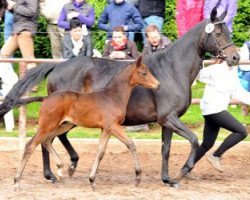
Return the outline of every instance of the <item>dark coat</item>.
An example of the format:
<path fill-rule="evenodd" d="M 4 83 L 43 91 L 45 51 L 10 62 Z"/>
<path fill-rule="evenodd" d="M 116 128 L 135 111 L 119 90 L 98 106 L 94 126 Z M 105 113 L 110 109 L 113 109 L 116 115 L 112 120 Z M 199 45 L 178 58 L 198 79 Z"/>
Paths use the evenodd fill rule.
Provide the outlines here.
<path fill-rule="evenodd" d="M 164 18 L 165 16 L 165 4 L 166 6 L 165 0 L 139 0 L 138 8 L 140 15 L 144 18 L 154 15 L 155 16 L 159 16 Z"/>
<path fill-rule="evenodd" d="M 19 33 L 23 31 L 29 31 L 33 33 L 33 34 L 37 32 L 38 22 L 38 11 L 39 5 L 38 0 L 16 0 L 16 5 L 14 8 L 13 30 L 14 33 Z"/>
<path fill-rule="evenodd" d="M 169 49 L 172 44 L 172 41 L 168 38 L 165 36 L 161 36 L 161 39 L 159 45 L 157 47 L 153 47 L 150 43 L 149 45 L 149 42 L 146 43 L 143 49 L 143 50 L 142 54 L 145 55 L 155 52 L 164 50 L 165 49 Z"/>
<path fill-rule="evenodd" d="M 71 40 L 71 35 L 69 34 L 65 34 L 62 40 L 62 50 L 63 58 L 66 59 L 70 59 L 76 57 L 73 52 L 73 48 L 74 48 L 73 44 Z M 91 36 L 89 35 L 83 37 L 83 46 L 80 51 L 78 55 L 79 56 L 92 56 L 93 50 Z"/>

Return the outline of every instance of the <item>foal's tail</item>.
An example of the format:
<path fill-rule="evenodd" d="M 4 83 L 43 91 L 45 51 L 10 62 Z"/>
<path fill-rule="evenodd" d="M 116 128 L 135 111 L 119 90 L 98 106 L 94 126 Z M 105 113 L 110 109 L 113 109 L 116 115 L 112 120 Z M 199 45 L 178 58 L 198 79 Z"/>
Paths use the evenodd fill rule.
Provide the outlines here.
<path fill-rule="evenodd" d="M 30 97 L 17 100 L 15 107 L 16 106 L 17 107 L 28 104 L 32 102 L 38 101 L 42 101 L 48 96 L 43 96 L 45 97 Z"/>
<path fill-rule="evenodd" d="M 42 64 L 38 66 L 29 70 L 23 79 L 19 80 L 13 87 L 4 99 L 3 103 L 0 106 L 0 116 L 2 116 L 12 109 L 13 107 L 17 106 L 18 101 L 24 94 L 28 92 L 36 85 L 41 81 L 47 77 L 48 75 L 58 64 Z"/>

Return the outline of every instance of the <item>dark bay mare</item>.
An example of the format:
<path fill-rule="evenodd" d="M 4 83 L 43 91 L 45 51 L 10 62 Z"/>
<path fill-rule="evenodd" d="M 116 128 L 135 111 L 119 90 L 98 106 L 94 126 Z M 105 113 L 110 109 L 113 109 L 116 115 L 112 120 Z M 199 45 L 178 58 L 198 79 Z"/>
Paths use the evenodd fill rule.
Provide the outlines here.
<path fill-rule="evenodd" d="M 191 151 L 186 163 L 182 168 L 179 179 L 185 176 L 188 171 L 193 168 L 195 154 L 198 146 L 198 141 L 196 135 L 183 124 L 179 119 L 187 110 L 191 102 L 191 85 L 200 70 L 205 52 L 210 52 L 226 60 L 229 66 L 237 65 L 240 57 L 235 46 L 232 42 L 227 27 L 223 21 L 225 15 L 216 18 L 216 8 L 211 13 L 211 17 L 198 24 L 181 38 L 176 41 L 169 50 L 152 54 L 144 59 L 145 64 L 148 66 L 151 72 L 159 81 L 161 85 L 160 89 L 156 91 L 140 87 L 136 87 L 132 92 L 128 105 L 124 125 L 133 125 L 154 122 L 159 123 L 162 127 L 162 182 L 175 186 L 177 180 L 170 179 L 168 171 L 168 163 L 172 136 L 173 132 L 189 140 L 191 144 Z M 3 115 L 17 104 L 22 95 L 31 90 L 32 87 L 50 74 L 48 81 L 48 92 L 52 93 L 58 90 L 67 90 L 80 91 L 84 88 L 96 90 L 105 86 L 111 78 L 126 63 L 102 59 L 97 60 L 93 58 L 85 57 L 79 57 L 57 65 L 42 65 L 33 69 L 27 73 L 26 77 L 18 82 L 9 93 L 0 107 L 0 115 Z M 72 165 L 69 173 L 73 172 L 77 164 L 78 157 L 64 133 L 59 138 L 71 156 Z M 46 179 L 57 180 L 50 170 L 48 153 L 43 148 L 44 164 L 44 171 Z"/>
<path fill-rule="evenodd" d="M 90 128 L 101 128 L 101 136 L 98 147 L 97 155 L 92 168 L 89 180 L 93 190 L 95 187 L 95 180 L 98 167 L 104 155 L 108 141 L 111 135 L 113 135 L 126 145 L 132 154 L 135 166 L 135 172 L 136 176 L 135 183 L 136 187 L 140 183 L 141 177 L 141 169 L 135 145 L 127 136 L 121 126 L 122 122 L 125 120 L 126 108 L 133 88 L 137 85 L 141 85 L 148 88 L 159 88 L 159 83 L 152 75 L 147 67 L 141 62 L 142 58 L 140 56 L 137 61 L 124 67 L 120 73 L 117 73 L 105 89 L 97 91 L 85 93 L 81 93 L 72 91 L 58 91 L 46 97 L 35 97 L 35 99 L 44 100 L 40 109 L 39 116 L 39 125 L 36 133 L 26 145 L 21 164 L 14 180 L 15 184 L 15 189 L 19 189 L 19 183 L 21 179 L 24 168 L 29 158 L 34 151 L 38 144 L 42 144 L 50 153 L 56 162 L 58 169 L 58 176 L 62 177 L 63 162 L 52 146 L 52 140 L 57 136 L 70 130 L 75 126 L 82 126 Z M 27 98 L 27 103 L 34 97 Z M 25 99 L 23 103 L 26 104 Z"/>

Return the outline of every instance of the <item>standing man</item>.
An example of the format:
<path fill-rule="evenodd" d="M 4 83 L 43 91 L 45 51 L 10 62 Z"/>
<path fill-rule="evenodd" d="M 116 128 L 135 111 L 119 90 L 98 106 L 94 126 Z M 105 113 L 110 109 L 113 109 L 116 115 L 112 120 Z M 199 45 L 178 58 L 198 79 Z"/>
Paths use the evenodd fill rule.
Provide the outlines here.
<path fill-rule="evenodd" d="M 143 41 L 144 45 L 146 42 L 145 29 L 149 24 L 153 24 L 157 26 L 158 30 L 161 32 L 163 26 L 165 15 L 165 7 L 166 5 L 165 0 L 139 0 L 138 9 L 140 14 L 141 14 L 143 21 L 143 30 L 142 28 Z"/>
<path fill-rule="evenodd" d="M 124 0 L 114 0 L 112 4 L 107 5 L 101 15 L 98 22 L 98 27 L 102 30 L 106 31 L 107 33 L 107 40 L 110 40 L 112 37 L 112 31 L 114 27 L 119 26 L 123 26 L 125 31 L 140 31 L 142 28 L 142 20 L 140 15 L 137 9 L 133 5 L 129 3 Z M 130 20 L 132 20 L 134 24 L 130 24 Z"/>
<path fill-rule="evenodd" d="M 70 0 L 62 0 L 58 1 L 52 0 L 41 0 L 40 5 L 40 9 L 41 13 L 46 19 L 48 23 L 47 26 L 47 32 L 49 36 L 50 40 L 52 56 L 53 59 L 62 59 L 62 55 L 61 50 L 62 49 L 61 44 L 62 38 L 64 34 L 64 29 L 59 27 L 58 27 L 57 23 L 59 16 L 60 13 L 62 9 L 65 4 L 70 2 Z"/>

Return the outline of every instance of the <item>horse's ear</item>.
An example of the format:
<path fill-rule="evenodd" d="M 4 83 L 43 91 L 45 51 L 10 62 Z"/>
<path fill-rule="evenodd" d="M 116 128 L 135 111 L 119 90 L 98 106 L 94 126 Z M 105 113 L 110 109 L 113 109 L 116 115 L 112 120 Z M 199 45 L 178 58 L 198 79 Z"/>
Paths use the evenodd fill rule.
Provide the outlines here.
<path fill-rule="evenodd" d="M 210 18 L 211 22 L 215 22 L 217 15 L 217 9 L 218 8 L 214 7 L 210 15 Z"/>
<path fill-rule="evenodd" d="M 225 10 L 221 15 L 219 18 L 222 22 L 223 21 L 227 14 L 227 10 Z"/>
<path fill-rule="evenodd" d="M 137 65 L 135 66 L 140 66 L 140 65 L 142 61 L 142 55 L 140 55 L 137 59 L 135 64 Z"/>

